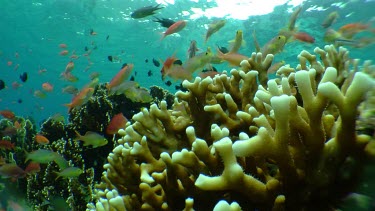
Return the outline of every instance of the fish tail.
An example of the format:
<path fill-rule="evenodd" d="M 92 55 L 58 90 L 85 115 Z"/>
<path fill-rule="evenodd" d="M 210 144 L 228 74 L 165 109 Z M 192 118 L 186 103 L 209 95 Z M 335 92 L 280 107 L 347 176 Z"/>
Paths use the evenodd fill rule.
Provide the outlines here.
<path fill-rule="evenodd" d="M 223 52 L 222 53 L 218 47 L 216 47 L 217 53 L 218 58 L 223 59 L 225 54 Z"/>
<path fill-rule="evenodd" d="M 166 34 L 165 33 L 161 33 L 161 36 L 160 41 L 162 41 L 166 36 Z"/>

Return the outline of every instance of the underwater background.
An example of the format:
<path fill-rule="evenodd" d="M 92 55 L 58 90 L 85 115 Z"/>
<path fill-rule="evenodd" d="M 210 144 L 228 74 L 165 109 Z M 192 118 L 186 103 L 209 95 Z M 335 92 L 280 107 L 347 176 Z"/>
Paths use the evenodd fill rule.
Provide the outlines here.
<path fill-rule="evenodd" d="M 50 0 L 46 1 L 26 0 L 1 0 L 0 5 L 1 16 L 0 21 L 1 34 L 0 39 L 0 80 L 4 81 L 5 87 L 0 90 L 0 110 L 11 110 L 18 116 L 28 117 L 34 120 L 37 128 L 49 117 L 60 114 L 68 118 L 68 108 L 63 105 L 71 102 L 73 95 L 61 92 L 63 88 L 70 85 L 80 89 L 90 82 L 90 74 L 99 72 L 99 83 L 109 82 L 122 67 L 125 62 L 135 64 L 131 77 L 143 87 L 159 86 L 173 93 L 178 90 L 182 80 L 167 79 L 163 81 L 160 72 L 163 62 L 169 57 L 174 55 L 183 61 L 187 60 L 187 52 L 192 40 L 197 41 L 198 53 L 204 52 L 209 46 L 216 54 L 216 47 L 223 46 L 229 48 L 229 41 L 234 39 L 237 30 L 242 30 L 244 42 L 239 51 L 241 54 L 248 55 L 255 51 L 252 33 L 256 31 L 258 41 L 263 45 L 278 34 L 279 30 L 286 26 L 293 11 L 299 6 L 303 8 L 296 23 L 298 30 L 305 32 L 315 38 L 315 43 L 302 42 L 297 40 L 286 44 L 282 51 L 274 57 L 276 61 L 284 61 L 294 67 L 298 64 L 297 56 L 303 49 L 312 53 L 315 47 L 324 48 L 328 43 L 324 41 L 325 29 L 321 24 L 331 12 L 337 11 L 339 16 L 330 28 L 337 29 L 348 23 L 360 23 L 374 25 L 375 17 L 374 13 L 375 1 L 369 0 L 332 1 L 328 0 L 293 0 L 273 1 L 249 0 L 237 1 L 221 0 L 213 1 L 163 0 L 153 1 L 121 0 Z M 162 33 L 167 29 L 153 21 L 155 17 L 172 19 L 173 21 L 186 20 L 187 24 L 184 29 L 161 40 Z M 359 48 L 345 45 L 350 51 L 350 57 L 365 60 L 374 60 L 375 44 Z M 156 11 L 154 15 L 138 19 L 133 18 L 129 15 L 139 7 L 161 4 L 162 9 Z M 219 19 L 226 19 L 226 24 L 205 43 L 205 36 L 209 23 Z M 61 74 L 71 60 L 75 65 L 73 73 L 79 80 L 72 82 L 62 79 Z M 218 71 L 229 70 L 233 67 L 226 63 L 213 65 Z M 374 32 L 365 32 L 358 37 L 375 37 Z M 27 72 L 27 79 L 23 82 L 19 76 Z M 44 87 L 45 82 L 51 85 L 52 89 Z M 36 91 L 41 91 L 42 95 L 36 94 Z M 158 67 L 153 60 L 160 64 Z M 14 207 L 7 210 L 16 210 Z M 165 83 L 171 81 L 172 85 Z"/>

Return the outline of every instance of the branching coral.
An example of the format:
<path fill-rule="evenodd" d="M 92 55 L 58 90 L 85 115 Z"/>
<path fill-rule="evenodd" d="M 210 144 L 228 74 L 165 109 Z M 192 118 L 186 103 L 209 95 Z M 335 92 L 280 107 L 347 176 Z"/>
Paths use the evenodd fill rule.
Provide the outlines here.
<path fill-rule="evenodd" d="M 348 62 L 348 52 L 342 48 L 337 52 L 335 48 L 328 46 L 323 50 L 318 48 L 314 51 L 321 57 L 322 63 L 317 61 L 316 56 L 304 51 L 299 55 L 300 65 L 296 68 L 284 67 L 278 70 L 281 79 L 267 80 L 265 73 L 273 58 L 269 56 L 262 61 L 262 55 L 255 54 L 247 61 L 242 61 L 242 70 L 232 70 L 230 77 L 226 72 L 213 78 L 197 79 L 192 83 L 184 81 L 183 86 L 189 91 L 176 93 L 176 98 L 172 110 L 168 110 L 165 102 L 151 106 L 149 110 L 145 109 L 133 117 L 134 123 L 119 132 L 123 137 L 118 141 L 118 145 L 108 157 L 108 164 L 105 164 L 101 183 L 96 186 L 96 204 L 88 204 L 88 210 L 233 210 L 305 210 L 328 209 L 336 206 L 339 201 L 356 186 L 363 166 L 369 159 L 375 157 L 373 137 L 363 134 L 356 134 L 356 120 L 359 112 L 358 108 L 368 92 L 375 88 L 374 78 L 367 73 L 358 71 L 358 65 L 352 71 Z M 257 75 L 261 84 L 257 85 Z"/>

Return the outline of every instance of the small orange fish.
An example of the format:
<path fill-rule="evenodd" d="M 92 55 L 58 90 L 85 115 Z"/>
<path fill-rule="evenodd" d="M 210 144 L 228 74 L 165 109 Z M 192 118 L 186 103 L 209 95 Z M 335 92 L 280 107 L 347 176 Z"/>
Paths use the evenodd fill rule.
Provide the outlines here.
<path fill-rule="evenodd" d="M 173 63 L 178 60 L 174 55 L 172 56 L 167 58 L 163 64 L 163 66 L 161 70 L 162 80 L 164 80 L 167 69 L 168 70 L 172 67 Z"/>
<path fill-rule="evenodd" d="M 174 33 L 176 33 L 180 31 L 184 28 L 185 28 L 185 27 L 187 23 L 187 21 L 181 20 L 182 21 L 178 21 L 173 24 L 164 32 L 162 37 L 161 39 L 162 41 L 165 37 Z"/>
<path fill-rule="evenodd" d="M 23 85 L 15 81 L 13 82 L 12 83 L 12 87 L 13 89 L 17 89 Z"/>
<path fill-rule="evenodd" d="M 357 34 L 368 29 L 370 26 L 370 24 L 356 23 L 349 23 L 351 24 L 347 24 L 341 27 L 338 31 L 342 36 L 343 38 L 347 39 L 351 39 Z"/>
<path fill-rule="evenodd" d="M 36 134 L 35 136 L 35 140 L 38 144 L 45 145 L 50 143 L 48 139 L 44 136 L 39 134 Z"/>
<path fill-rule="evenodd" d="M 14 128 L 19 129 L 21 129 L 22 126 L 21 125 L 18 121 L 15 121 L 14 124 Z"/>
<path fill-rule="evenodd" d="M 126 118 L 122 113 L 117 113 L 119 114 L 114 115 L 108 125 L 106 129 L 106 133 L 112 135 L 117 133 L 119 129 L 124 128 L 128 120 Z"/>
<path fill-rule="evenodd" d="M 173 79 L 176 80 L 192 80 L 192 73 L 182 66 L 178 64 L 173 64 L 170 69 L 165 70 L 164 75 L 162 75 L 162 79 L 164 80 L 166 76 L 168 76 Z M 195 58 L 194 56 L 193 58 Z"/>
<path fill-rule="evenodd" d="M 25 177 L 25 171 L 15 164 L 13 163 L 8 163 L 10 164 L 5 164 L 1 166 L 0 167 L 0 176 L 2 176 L 8 178 L 12 178 L 16 179 Z"/>
<path fill-rule="evenodd" d="M 62 43 L 58 45 L 60 46 L 58 47 L 63 48 L 67 48 L 67 45 L 63 43 Z"/>
<path fill-rule="evenodd" d="M 294 33 L 293 36 L 296 39 L 300 41 L 309 43 L 313 43 L 315 42 L 315 38 L 308 34 L 309 33 L 301 32 L 296 32 L 298 33 Z"/>
<path fill-rule="evenodd" d="M 30 162 L 27 166 L 24 171 L 25 171 L 26 174 L 31 175 L 29 174 L 34 174 L 40 172 L 41 168 L 40 169 L 40 164 L 36 162 Z"/>
<path fill-rule="evenodd" d="M 0 140 L 0 149 L 9 150 L 13 150 L 15 148 L 15 144 L 7 140 Z"/>
<path fill-rule="evenodd" d="M 125 80 L 129 77 L 132 72 L 132 70 L 134 66 L 133 64 L 124 64 L 122 68 L 111 80 L 107 85 L 107 89 L 109 90 L 114 87 L 118 86 Z"/>
<path fill-rule="evenodd" d="M 235 66 L 240 66 L 240 64 L 243 60 L 247 60 L 248 58 L 247 56 L 233 52 L 229 52 L 225 54 L 221 52 L 219 48 L 217 48 L 217 57 L 226 61 L 229 62 L 230 65 Z"/>
<path fill-rule="evenodd" d="M 42 89 L 47 92 L 52 92 L 53 90 L 53 85 L 48 82 L 46 82 L 42 84 Z"/>
<path fill-rule="evenodd" d="M 1 114 L 4 118 L 11 119 L 11 120 L 15 118 L 15 116 L 14 112 L 13 112 L 10 110 L 1 110 L 0 112 L 0 116 Z"/>
<path fill-rule="evenodd" d="M 90 98 L 93 94 L 95 89 L 87 87 L 82 90 L 73 98 L 71 103 L 67 104 L 63 104 L 69 108 L 68 112 L 69 111 L 73 108 L 78 107 L 79 107 L 86 103 Z"/>
<path fill-rule="evenodd" d="M 70 52 L 67 50 L 63 50 L 59 52 L 59 55 L 64 56 L 68 54 Z"/>

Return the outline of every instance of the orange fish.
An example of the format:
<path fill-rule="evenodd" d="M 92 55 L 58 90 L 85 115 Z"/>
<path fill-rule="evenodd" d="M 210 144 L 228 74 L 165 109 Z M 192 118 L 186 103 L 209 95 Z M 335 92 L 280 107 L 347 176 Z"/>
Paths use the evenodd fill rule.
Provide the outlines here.
<path fill-rule="evenodd" d="M 165 78 L 166 71 L 170 69 L 174 63 L 174 62 L 178 60 L 174 55 L 172 56 L 167 58 L 163 64 L 163 66 L 161 70 L 162 80 L 166 79 Z"/>
<path fill-rule="evenodd" d="M 357 34 L 360 32 L 367 30 L 370 26 L 370 24 L 356 23 L 351 23 L 343 26 L 337 31 L 340 33 L 341 33 L 342 37 L 346 39 L 351 39 Z"/>
<path fill-rule="evenodd" d="M 217 57 L 220 59 L 226 60 L 230 65 L 235 66 L 240 66 L 240 64 L 243 60 L 247 60 L 248 58 L 247 56 L 239 54 L 234 52 L 230 52 L 225 54 L 221 52 L 219 48 L 217 48 Z"/>
<path fill-rule="evenodd" d="M 40 169 L 40 164 L 36 162 L 30 162 L 27 166 L 24 171 L 26 172 L 24 173 L 31 175 L 29 174 L 33 174 L 39 172 L 40 172 L 41 168 Z"/>
<path fill-rule="evenodd" d="M 70 52 L 67 50 L 63 50 L 59 52 L 59 55 L 64 56 L 68 54 Z"/>
<path fill-rule="evenodd" d="M 36 134 L 35 137 L 35 141 L 39 144 L 44 145 L 49 144 L 49 140 L 44 136 L 39 134 Z"/>
<path fill-rule="evenodd" d="M 14 124 L 14 128 L 19 129 L 21 129 L 22 126 L 21 125 L 18 121 L 15 121 Z"/>
<path fill-rule="evenodd" d="M 69 108 L 68 112 L 69 111 L 73 108 L 78 107 L 79 107 L 86 103 L 90 98 L 93 94 L 95 89 L 87 87 L 82 90 L 73 98 L 71 103 L 67 104 L 63 104 Z"/>
<path fill-rule="evenodd" d="M 17 89 L 23 85 L 15 81 L 13 82 L 12 83 L 12 87 L 13 89 Z"/>
<path fill-rule="evenodd" d="M 176 80 L 192 80 L 192 73 L 182 66 L 178 64 L 173 64 L 170 69 L 165 70 L 164 74 L 162 76 L 163 81 L 167 75 L 168 76 L 173 79 Z"/>
<path fill-rule="evenodd" d="M 47 92 L 52 92 L 53 90 L 53 85 L 48 82 L 46 82 L 42 84 L 42 89 Z"/>
<path fill-rule="evenodd" d="M 58 45 L 60 46 L 58 47 L 63 48 L 67 48 L 67 45 L 63 43 L 62 43 Z"/>
<path fill-rule="evenodd" d="M 182 21 L 178 21 L 173 24 L 164 32 L 162 37 L 161 39 L 162 41 L 165 37 L 174 33 L 176 33 L 180 31 L 184 28 L 185 28 L 185 27 L 187 23 L 187 21 L 181 20 Z"/>
<path fill-rule="evenodd" d="M 15 148 L 15 144 L 7 140 L 0 140 L 0 149 L 9 150 L 13 150 Z"/>
<path fill-rule="evenodd" d="M 298 33 L 294 33 L 293 36 L 296 39 L 300 41 L 309 43 L 313 43 L 315 42 L 315 38 L 308 34 L 309 33 L 301 32 L 296 32 Z"/>
<path fill-rule="evenodd" d="M 4 118 L 11 119 L 11 120 L 15 118 L 15 115 L 12 111 L 8 110 L 1 110 L 0 112 L 0 116 L 1 114 Z"/>
<path fill-rule="evenodd" d="M 114 87 L 118 86 L 125 80 L 129 77 L 132 72 L 132 70 L 134 66 L 133 64 L 124 64 L 122 68 L 111 80 L 107 85 L 107 89 L 109 90 Z"/>
<path fill-rule="evenodd" d="M 0 176 L 4 176 L 3 177 L 16 179 L 25 177 L 25 171 L 19 167 L 14 163 L 8 163 L 10 164 L 5 164 L 0 167 Z"/>
<path fill-rule="evenodd" d="M 112 135 L 117 133 L 119 129 L 124 128 L 128 120 L 126 118 L 122 113 L 117 113 L 119 114 L 114 115 L 109 123 L 109 124 L 106 129 L 106 133 Z"/>

